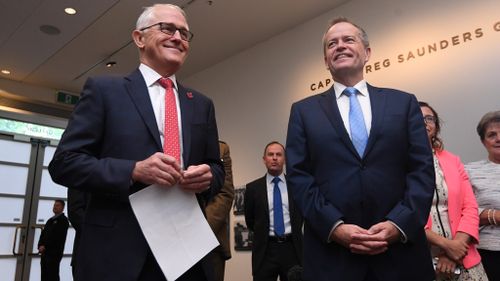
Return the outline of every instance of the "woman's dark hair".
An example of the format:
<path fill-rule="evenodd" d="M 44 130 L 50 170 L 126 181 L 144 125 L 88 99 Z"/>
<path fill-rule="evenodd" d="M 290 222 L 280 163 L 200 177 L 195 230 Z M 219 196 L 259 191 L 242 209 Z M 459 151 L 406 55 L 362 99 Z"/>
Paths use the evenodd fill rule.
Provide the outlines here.
<path fill-rule="evenodd" d="M 432 111 L 436 121 L 435 122 L 435 135 L 431 137 L 431 144 L 433 149 L 438 150 L 442 150 L 444 146 L 443 142 L 439 136 L 441 128 L 441 120 L 438 115 L 438 114 L 429 104 L 425 102 L 419 101 L 420 108 L 421 107 L 426 107 L 430 109 Z"/>

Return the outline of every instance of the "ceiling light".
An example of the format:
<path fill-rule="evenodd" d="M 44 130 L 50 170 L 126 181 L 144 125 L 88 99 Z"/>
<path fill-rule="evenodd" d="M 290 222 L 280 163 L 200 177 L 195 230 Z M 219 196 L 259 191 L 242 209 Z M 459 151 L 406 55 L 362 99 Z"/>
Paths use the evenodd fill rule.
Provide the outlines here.
<path fill-rule="evenodd" d="M 1 72 L 3 74 L 8 75 L 12 73 L 10 71 L 6 69 L 2 69 Z"/>
<path fill-rule="evenodd" d="M 116 62 L 114 61 L 110 61 L 106 63 L 106 67 L 109 68 L 110 68 L 116 65 Z"/>
<path fill-rule="evenodd" d="M 69 7 L 67 8 L 64 9 L 64 10 L 66 14 L 71 15 L 75 15 L 77 13 L 76 9 Z"/>

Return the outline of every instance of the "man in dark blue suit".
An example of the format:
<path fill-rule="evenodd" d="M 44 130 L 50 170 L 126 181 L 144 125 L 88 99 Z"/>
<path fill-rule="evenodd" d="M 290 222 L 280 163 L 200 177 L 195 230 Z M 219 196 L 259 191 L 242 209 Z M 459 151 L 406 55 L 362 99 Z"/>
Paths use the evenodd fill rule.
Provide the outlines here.
<path fill-rule="evenodd" d="M 372 87 L 363 79 L 363 69 L 370 56 L 371 51 L 366 32 L 343 17 L 332 21 L 323 39 L 325 63 L 330 71 L 335 84 L 324 93 L 307 98 L 292 105 L 289 123 L 286 148 L 288 181 L 295 200 L 305 219 L 304 240 L 304 280 L 325 281 L 343 280 L 418 281 L 433 280 L 434 274 L 424 231 L 435 185 L 432 156 L 419 106 L 414 96 L 397 90 Z"/>
<path fill-rule="evenodd" d="M 88 79 L 52 161 L 48 167 L 54 181 L 71 189 L 78 189 L 91 195 L 86 210 L 77 256 L 76 280 L 107 281 L 166 280 L 151 251 L 130 206 L 129 195 L 151 184 L 157 184 L 167 188 L 176 185 L 185 190 L 196 194 L 202 208 L 205 202 L 221 188 L 224 178 L 224 171 L 219 155 L 218 135 L 213 104 L 211 100 L 196 91 L 187 89 L 177 82 L 175 74 L 184 63 L 192 36 L 183 11 L 175 5 L 161 4 L 146 8 L 139 18 L 132 37 L 139 50 L 141 65 L 127 77 L 100 77 Z M 211 280 L 211 264 L 205 257 L 177 280 Z"/>

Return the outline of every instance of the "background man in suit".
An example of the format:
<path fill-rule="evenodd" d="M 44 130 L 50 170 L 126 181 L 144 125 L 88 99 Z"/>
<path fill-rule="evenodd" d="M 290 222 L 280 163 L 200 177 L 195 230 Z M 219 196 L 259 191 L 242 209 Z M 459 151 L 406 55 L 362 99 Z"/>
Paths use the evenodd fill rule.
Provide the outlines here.
<path fill-rule="evenodd" d="M 370 56 L 371 51 L 366 33 L 361 28 L 344 18 L 333 20 L 323 38 L 325 63 L 336 83 L 324 93 L 307 98 L 292 105 L 289 123 L 286 148 L 289 185 L 295 200 L 305 219 L 304 242 L 304 280 L 368 280 L 416 280 L 433 280 L 434 274 L 423 228 L 427 220 L 435 185 L 432 155 L 418 103 L 414 95 L 391 89 L 377 88 L 367 84 L 363 77 L 363 69 Z"/>
<path fill-rule="evenodd" d="M 212 101 L 196 91 L 184 88 L 176 79 L 175 74 L 183 64 L 189 49 L 189 42 L 193 36 L 189 29 L 184 12 L 177 5 L 159 4 L 144 9 L 131 36 L 139 50 L 141 65 L 127 77 L 100 77 L 88 79 L 52 161 L 48 167 L 54 181 L 71 189 L 77 189 L 90 193 L 77 255 L 76 280 L 118 280 L 122 281 L 151 280 L 166 280 L 144 237 L 130 205 L 129 195 L 151 184 L 157 184 L 165 188 L 177 185 L 182 189 L 196 194 L 201 206 L 221 188 L 225 173 L 219 156 L 218 137 L 214 108 Z M 212 265 L 205 257 L 177 280 L 211 280 Z"/>
<path fill-rule="evenodd" d="M 60 263 L 62 259 L 63 255 L 67 232 L 69 224 L 67 217 L 63 213 L 65 204 L 63 200 L 54 200 L 53 211 L 54 215 L 47 221 L 41 233 L 38 244 L 38 250 L 41 255 L 41 281 L 56 281 L 60 280 L 59 273 Z"/>
<path fill-rule="evenodd" d="M 210 254 L 214 265 L 214 281 L 224 281 L 225 261 L 231 258 L 231 253 L 229 239 L 229 216 L 234 197 L 234 189 L 232 171 L 232 166 L 229 147 L 225 142 L 219 140 L 220 157 L 223 163 L 225 172 L 225 177 L 224 184 L 219 193 L 212 198 L 207 204 L 205 210 L 207 220 L 218 240 L 220 245 L 213 250 Z"/>
<path fill-rule="evenodd" d="M 252 267 L 253 281 L 276 281 L 278 276 L 286 281 L 289 269 L 296 265 L 300 265 L 302 257 L 302 217 L 296 208 L 291 196 L 291 192 L 288 188 L 283 169 L 285 161 L 285 153 L 283 145 L 278 142 L 274 141 L 265 146 L 263 161 L 267 169 L 266 175 L 246 185 L 246 190 L 244 198 L 244 210 L 247 227 L 254 232 L 252 252 Z M 274 205 L 280 201 L 279 206 Z M 274 189 L 277 183 L 278 188 Z M 280 197 L 279 201 L 274 200 Z"/>

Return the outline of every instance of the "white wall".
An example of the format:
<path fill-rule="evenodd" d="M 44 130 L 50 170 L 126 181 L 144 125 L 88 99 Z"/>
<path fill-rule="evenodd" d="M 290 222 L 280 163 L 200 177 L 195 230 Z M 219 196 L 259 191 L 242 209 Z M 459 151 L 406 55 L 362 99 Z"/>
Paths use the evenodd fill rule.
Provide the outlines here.
<path fill-rule="evenodd" d="M 289 110 L 292 103 L 307 96 L 324 91 L 325 87 L 315 91 L 310 90 L 311 85 L 326 81 L 330 76 L 323 63 L 321 39 L 329 20 L 340 15 L 348 17 L 365 28 L 371 40 L 372 57 L 369 63 L 373 70 L 376 63 L 389 59 L 390 65 L 369 73 L 365 76 L 368 82 L 376 86 L 398 88 L 415 94 L 418 99 L 429 102 L 438 112 L 445 122 L 442 134 L 446 148 L 462 157 L 465 162 L 485 158 L 486 154 L 475 132 L 476 123 L 485 112 L 500 109 L 500 100 L 497 92 L 500 87 L 500 0 L 473 1 L 429 0 L 414 1 L 406 0 L 385 0 L 371 1 L 353 0 L 342 6 L 228 59 L 187 79 L 184 83 L 202 91 L 213 98 L 216 108 L 220 137 L 230 144 L 235 185 L 242 185 L 264 174 L 265 170 L 261 160 L 263 147 L 271 140 L 285 141 Z M 233 252 L 233 258 L 229 261 L 226 272 L 226 280 L 251 281 L 250 253 Z M 417 49 L 435 43 L 438 51 L 418 56 Z M 445 39 L 449 46 L 440 50 L 439 43 Z M 401 53 L 405 58 L 403 62 L 397 62 Z M 409 51 L 414 54 L 414 58 L 407 59 Z"/>

